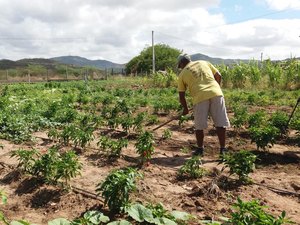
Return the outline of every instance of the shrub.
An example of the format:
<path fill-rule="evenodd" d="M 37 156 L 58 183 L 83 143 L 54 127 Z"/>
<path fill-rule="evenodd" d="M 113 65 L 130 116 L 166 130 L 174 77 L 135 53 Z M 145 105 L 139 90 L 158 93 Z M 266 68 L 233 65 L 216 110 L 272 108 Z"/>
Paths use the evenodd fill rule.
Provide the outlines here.
<path fill-rule="evenodd" d="M 118 212 L 124 209 L 129 203 L 129 196 L 130 192 L 134 191 L 136 188 L 135 180 L 142 176 L 137 170 L 129 167 L 130 168 L 121 169 L 112 171 L 105 179 L 104 182 L 99 183 L 96 187 L 97 187 L 96 191 L 98 194 L 102 191 L 102 197 L 104 197 L 105 201 L 111 211 Z"/>
<path fill-rule="evenodd" d="M 221 156 L 221 162 L 219 162 L 224 164 L 223 170 L 225 168 L 229 168 L 230 175 L 234 174 L 238 175 L 238 179 L 243 183 L 248 183 L 251 181 L 249 177 L 248 176 L 249 173 L 253 172 L 253 171 L 255 167 L 256 155 L 248 151 L 242 150 L 241 151 L 234 153 L 228 153 Z"/>
<path fill-rule="evenodd" d="M 179 169 L 178 173 L 179 177 L 182 177 L 186 176 L 192 178 L 197 178 L 202 177 L 207 173 L 205 169 L 201 167 L 202 163 L 200 157 L 198 156 L 193 156 L 193 157 L 185 162 L 183 166 Z"/>
<path fill-rule="evenodd" d="M 257 150 L 259 150 L 259 148 L 262 148 L 264 150 L 266 150 L 266 146 L 267 147 L 271 148 L 274 144 L 277 136 L 278 136 L 279 132 L 278 128 L 270 125 L 269 126 L 259 127 L 252 127 L 249 129 L 251 141 L 251 143 L 255 142 L 257 146 Z"/>

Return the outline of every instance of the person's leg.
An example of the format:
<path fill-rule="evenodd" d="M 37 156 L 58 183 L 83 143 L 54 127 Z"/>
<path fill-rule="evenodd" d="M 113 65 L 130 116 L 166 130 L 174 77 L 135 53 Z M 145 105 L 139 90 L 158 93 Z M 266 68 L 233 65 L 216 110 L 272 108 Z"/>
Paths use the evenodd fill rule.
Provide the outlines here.
<path fill-rule="evenodd" d="M 197 150 L 192 154 L 197 155 L 202 155 L 204 150 L 204 129 L 208 128 L 207 127 L 208 110 L 209 106 L 209 101 L 207 100 L 208 101 L 201 102 L 195 105 L 194 106 L 194 117 L 195 133 L 197 144 Z"/>
<path fill-rule="evenodd" d="M 226 144 L 226 128 L 224 127 L 216 127 L 216 129 L 217 135 L 219 140 L 220 148 L 225 148 Z"/>
<path fill-rule="evenodd" d="M 204 147 L 203 143 L 204 139 L 204 131 L 202 130 L 195 130 L 196 137 L 197 143 L 198 148 L 202 148 Z"/>
<path fill-rule="evenodd" d="M 226 110 L 224 97 L 222 96 L 218 96 L 211 99 L 210 100 L 210 112 L 216 128 L 217 135 L 219 140 L 220 148 L 220 152 L 221 154 L 227 151 L 226 146 L 226 127 L 229 127 L 230 125 Z"/>

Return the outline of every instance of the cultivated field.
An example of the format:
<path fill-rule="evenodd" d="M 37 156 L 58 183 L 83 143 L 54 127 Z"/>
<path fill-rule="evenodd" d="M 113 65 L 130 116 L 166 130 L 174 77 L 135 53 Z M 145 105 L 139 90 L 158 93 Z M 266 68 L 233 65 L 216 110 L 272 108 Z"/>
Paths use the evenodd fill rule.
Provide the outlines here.
<path fill-rule="evenodd" d="M 21 224 L 45 224 L 58 218 L 65 218 L 49 224 L 224 224 L 236 224 L 246 218 L 254 224 L 254 220 L 264 220 L 268 224 L 288 224 L 290 220 L 300 225 L 300 106 L 296 109 L 286 130 L 286 125 L 300 95 L 300 90 L 286 91 L 275 89 L 224 89 L 227 108 L 232 126 L 227 133 L 227 143 L 230 153 L 220 159 L 217 137 L 211 121 L 205 133 L 205 152 L 202 158 L 192 157 L 192 151 L 196 143 L 194 135 L 192 116 L 178 117 L 181 111 L 178 100 L 178 95 L 173 81 L 154 78 L 125 78 L 118 77 L 100 81 L 52 82 L 48 83 L 0 85 L 0 194 L 4 202 L 0 206 L 0 224 L 8 224 L 12 221 L 23 220 Z M 164 126 L 156 129 L 159 125 L 171 120 Z"/>

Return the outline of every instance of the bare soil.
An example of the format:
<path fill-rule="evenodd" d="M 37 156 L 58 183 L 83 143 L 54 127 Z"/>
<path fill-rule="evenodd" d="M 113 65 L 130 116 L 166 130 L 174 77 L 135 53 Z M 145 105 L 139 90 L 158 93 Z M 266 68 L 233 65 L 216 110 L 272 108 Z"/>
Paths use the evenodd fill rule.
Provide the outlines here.
<path fill-rule="evenodd" d="M 157 203 L 161 202 L 169 210 L 179 210 L 191 213 L 201 219 L 213 219 L 218 220 L 219 216 L 228 216 L 232 210 L 231 206 L 239 196 L 244 200 L 258 199 L 264 205 L 270 206 L 265 209 L 277 217 L 283 210 L 287 212 L 287 216 L 300 225 L 300 154 L 299 141 L 293 132 L 283 138 L 268 151 L 257 151 L 255 143 L 251 143 L 245 132 L 237 132 L 231 127 L 227 133 L 229 150 L 234 151 L 245 149 L 257 153 L 259 160 L 255 172 L 250 175 L 255 184 L 245 185 L 238 184 L 236 177 L 230 176 L 227 171 L 221 171 L 222 165 L 218 165 L 218 158 L 219 148 L 216 134 L 211 123 L 205 137 L 205 152 L 202 160 L 204 168 L 212 172 L 209 176 L 197 179 L 178 179 L 177 174 L 178 170 L 191 155 L 191 151 L 186 152 L 182 149 L 190 149 L 196 144 L 192 127 L 193 123 L 189 122 L 180 127 L 176 120 L 155 131 L 156 142 L 155 147 L 155 153 L 148 166 L 144 166 L 140 169 L 145 177 L 138 181 L 138 190 L 130 196 L 133 201 Z M 45 153 L 53 143 L 47 139 L 46 133 L 39 132 L 33 135 L 37 137 L 35 142 L 21 145 L 16 145 L 4 140 L 0 142 L 4 147 L 0 152 L 0 189 L 4 190 L 8 197 L 8 204 L 0 205 L 0 209 L 10 220 L 23 219 L 38 224 L 44 224 L 53 219 L 63 217 L 70 220 L 80 217 L 86 210 L 100 210 L 110 216 L 107 207 L 103 205 L 103 199 L 95 196 L 96 185 L 105 179 L 108 174 L 112 169 L 138 165 L 139 159 L 134 147 L 134 140 L 130 141 L 130 145 L 122 152 L 122 157 L 113 162 L 109 160 L 97 149 L 96 140 L 86 149 L 78 153 L 80 160 L 83 164 L 82 174 L 71 181 L 72 191 L 67 192 L 57 187 L 44 184 L 34 178 L 18 174 L 16 158 L 10 158 L 10 152 L 19 148 L 35 148 Z M 162 140 L 162 131 L 167 128 L 172 131 L 172 139 Z M 164 121 L 170 118 L 163 117 Z"/>

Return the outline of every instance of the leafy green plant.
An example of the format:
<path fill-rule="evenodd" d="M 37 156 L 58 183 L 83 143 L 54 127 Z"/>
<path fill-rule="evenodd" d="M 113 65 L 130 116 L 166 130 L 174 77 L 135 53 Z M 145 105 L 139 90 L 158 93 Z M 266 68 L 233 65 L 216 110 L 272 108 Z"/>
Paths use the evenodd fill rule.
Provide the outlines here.
<path fill-rule="evenodd" d="M 238 130 L 243 127 L 246 123 L 248 119 L 248 115 L 247 108 L 245 106 L 239 105 L 234 105 L 233 108 L 234 116 L 231 121 L 232 126 Z"/>
<path fill-rule="evenodd" d="M 146 131 L 139 135 L 139 136 L 135 145 L 136 149 L 136 152 L 140 155 L 142 162 L 143 163 L 148 160 L 150 160 L 153 153 L 154 153 L 154 149 L 153 144 L 154 143 L 153 138 L 153 134 L 147 131 Z"/>
<path fill-rule="evenodd" d="M 19 162 L 18 167 L 20 167 L 23 171 L 28 173 L 28 174 L 42 178 L 45 182 L 50 183 L 56 183 L 60 180 L 64 180 L 67 185 L 70 179 L 80 174 L 80 170 L 82 166 L 78 159 L 74 151 L 68 151 L 63 153 L 59 153 L 58 149 L 52 146 L 47 153 L 42 155 L 36 150 L 24 150 L 20 149 L 12 152 L 12 157 L 17 157 Z"/>
<path fill-rule="evenodd" d="M 279 129 L 273 126 L 269 125 L 268 126 L 258 127 L 253 127 L 249 128 L 251 143 L 255 142 L 257 146 L 257 149 L 261 148 L 266 151 L 266 147 L 267 147 L 271 148 L 274 144 L 276 140 L 276 136 L 277 138 L 279 134 Z"/>
<path fill-rule="evenodd" d="M 165 139 L 170 139 L 172 137 L 172 133 L 170 129 L 166 129 L 163 131 L 162 138 Z"/>
<path fill-rule="evenodd" d="M 285 134 L 286 132 L 287 127 L 286 126 L 288 122 L 289 118 L 289 116 L 285 113 L 281 111 L 276 111 L 276 112 L 272 114 L 270 119 L 271 125 L 272 125 L 277 128 L 278 128 L 281 134 Z"/>
<path fill-rule="evenodd" d="M 32 130 L 30 125 L 26 120 L 25 116 L 16 115 L 3 112 L 0 112 L 4 115 L 1 115 L 0 122 L 0 138 L 13 141 L 15 143 L 19 144 L 25 141 L 29 141 L 33 138 L 31 134 Z"/>
<path fill-rule="evenodd" d="M 105 151 L 108 153 L 109 157 L 120 157 L 122 149 L 128 146 L 128 140 L 123 138 L 122 138 L 117 141 L 116 141 L 105 136 L 101 137 L 97 144 L 99 146 Z"/>
<path fill-rule="evenodd" d="M 0 197 L 2 204 L 6 204 L 7 202 L 7 197 L 4 191 L 2 190 L 0 190 Z"/>
<path fill-rule="evenodd" d="M 19 149 L 11 152 L 11 157 L 17 157 L 18 159 L 18 166 L 23 172 L 31 174 L 32 172 L 37 158 L 40 157 L 40 153 L 35 149 L 29 150 L 21 149 Z"/>
<path fill-rule="evenodd" d="M 96 211 L 86 211 L 88 212 L 84 213 L 83 217 L 76 219 L 70 223 L 72 224 L 70 225 L 98 225 L 105 224 L 110 221 L 109 217 L 105 216 L 102 212 Z"/>
<path fill-rule="evenodd" d="M 227 153 L 221 156 L 221 162 L 219 162 L 224 164 L 223 170 L 224 169 L 229 167 L 229 171 L 230 175 L 234 174 L 238 175 L 238 177 L 239 181 L 243 183 L 247 183 L 251 182 L 251 180 L 248 176 L 249 173 L 253 172 L 253 171 L 255 167 L 255 163 L 257 156 L 250 152 L 245 150 L 241 150 L 241 151 L 233 153 Z"/>
<path fill-rule="evenodd" d="M 254 113 L 249 115 L 248 120 L 248 126 L 251 127 L 257 127 L 261 126 L 266 123 L 267 119 L 267 115 L 266 115 L 265 111 L 261 110 L 259 110 Z"/>
<path fill-rule="evenodd" d="M 190 152 L 192 150 L 190 148 L 185 146 L 186 147 L 182 147 L 180 150 L 181 152 L 186 154 Z"/>
<path fill-rule="evenodd" d="M 260 205 L 260 204 L 257 200 L 253 200 L 248 202 L 245 202 L 238 198 L 236 203 L 232 206 L 236 210 L 232 213 L 231 214 L 231 218 L 224 224 L 227 225 L 234 225 L 256 225 L 260 224 L 267 225 L 273 225 L 292 224 L 293 222 L 286 218 L 286 214 L 284 210 L 278 218 L 276 218 L 270 214 L 265 212 L 263 209 L 267 207 L 265 207 Z"/>
<path fill-rule="evenodd" d="M 181 128 L 182 127 L 184 123 L 190 120 L 191 120 L 191 115 L 182 115 L 179 117 L 178 124 Z"/>
<path fill-rule="evenodd" d="M 105 201 L 111 211 L 118 212 L 124 209 L 129 203 L 129 194 L 136 189 L 136 179 L 142 177 L 142 173 L 141 175 L 136 169 L 128 167 L 130 168 L 121 169 L 112 171 L 105 179 L 104 182 L 99 183 L 96 187 L 96 191 L 99 195 L 101 193 L 102 197 L 104 197 Z"/>
<path fill-rule="evenodd" d="M 189 214 L 184 212 L 178 211 L 174 211 L 168 212 L 161 203 L 155 205 L 149 204 L 145 207 L 145 206 L 139 203 L 135 203 L 126 208 L 125 210 L 128 215 L 136 221 L 140 223 L 145 223 L 161 225 L 167 224 L 169 225 L 186 224 L 185 221 L 187 221 L 191 219 L 193 217 Z"/>
<path fill-rule="evenodd" d="M 207 172 L 202 166 L 201 158 L 198 156 L 193 156 L 192 158 L 187 160 L 184 164 L 179 170 L 178 173 L 179 177 L 185 177 L 196 178 L 203 177 Z"/>
<path fill-rule="evenodd" d="M 159 123 L 159 120 L 157 115 L 149 115 L 149 117 L 147 119 L 147 125 L 153 125 Z"/>

